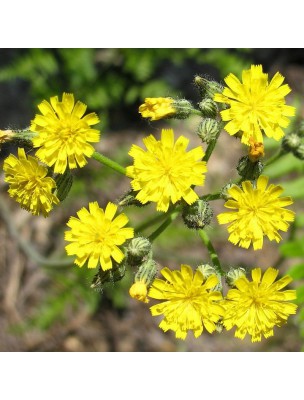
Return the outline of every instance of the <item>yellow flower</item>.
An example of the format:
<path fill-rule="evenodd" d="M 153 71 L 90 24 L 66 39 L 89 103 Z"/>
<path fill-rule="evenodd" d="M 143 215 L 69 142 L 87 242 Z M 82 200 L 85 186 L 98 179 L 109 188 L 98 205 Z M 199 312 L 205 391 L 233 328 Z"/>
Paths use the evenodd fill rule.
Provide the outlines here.
<path fill-rule="evenodd" d="M 134 158 L 134 165 L 126 168 L 127 176 L 133 178 L 131 184 L 133 189 L 140 192 L 135 196 L 143 205 L 150 201 L 157 203 L 157 210 L 167 212 L 170 202 L 174 204 L 182 198 L 189 204 L 193 203 L 199 198 L 191 187 L 193 185 L 203 185 L 205 177 L 204 174 L 207 170 L 205 161 L 200 161 L 204 155 L 202 147 L 197 147 L 186 153 L 189 140 L 182 135 L 174 143 L 174 133 L 172 129 L 162 129 L 161 141 L 157 141 L 152 135 L 142 139 L 148 151 L 145 151 L 137 145 L 133 145 L 129 153 L 130 156 Z"/>
<path fill-rule="evenodd" d="M 225 224 L 229 223 L 228 230 L 230 234 L 228 240 L 234 244 L 244 248 L 249 248 L 252 241 L 254 250 L 262 249 L 263 244 L 263 236 L 266 235 L 270 241 L 274 240 L 278 243 L 282 238 L 277 230 L 287 231 L 289 226 L 288 221 L 293 221 L 295 213 L 292 211 L 282 208 L 293 203 L 291 197 L 278 197 L 283 191 L 283 187 L 271 184 L 267 189 L 268 177 L 264 176 L 260 176 L 257 181 L 255 188 L 250 181 L 242 181 L 242 189 L 234 184 L 228 191 L 231 198 L 225 203 L 225 207 L 236 210 L 219 214 L 217 217 L 219 224 Z"/>
<path fill-rule="evenodd" d="M 149 118 L 153 121 L 169 117 L 175 114 L 176 111 L 172 104 L 175 101 L 171 98 L 145 98 L 145 103 L 139 106 L 139 111 L 143 118 Z"/>
<path fill-rule="evenodd" d="M 23 148 L 18 148 L 18 158 L 11 154 L 6 158 L 3 165 L 3 169 L 5 173 L 5 180 L 10 186 L 8 192 L 10 196 L 20 203 L 21 207 L 32 213 L 34 215 L 39 215 L 42 213 L 44 217 L 47 217 L 54 204 L 58 204 L 59 200 L 52 192 L 56 187 L 56 183 L 51 177 L 47 177 L 48 169 L 44 166 L 40 165 L 38 161 L 35 157 L 29 156 L 27 157 Z"/>
<path fill-rule="evenodd" d="M 165 332 L 170 329 L 175 331 L 177 339 L 185 339 L 189 330 L 193 330 L 195 337 L 199 337 L 202 333 L 204 327 L 210 334 L 216 330 L 216 324 L 224 313 L 224 310 L 218 302 L 223 299 L 221 293 L 213 290 L 219 281 L 216 275 L 211 275 L 205 280 L 203 274 L 197 269 L 194 274 L 192 268 L 187 265 L 181 265 L 181 271 L 172 271 L 167 268 L 165 268 L 160 271 L 166 280 L 159 279 L 155 279 L 148 294 L 152 298 L 165 301 L 149 308 L 153 316 L 164 314 L 164 318 L 159 325 Z"/>
<path fill-rule="evenodd" d="M 141 301 L 148 304 L 149 300 L 147 297 L 148 290 L 147 288 L 147 284 L 143 281 L 136 281 L 131 287 L 129 291 L 130 296 L 135 299 Z"/>
<path fill-rule="evenodd" d="M 128 223 L 128 219 L 125 214 L 121 214 L 113 219 L 118 207 L 114 203 L 109 202 L 105 210 L 101 209 L 96 201 L 89 204 L 89 210 L 83 207 L 77 214 L 79 218 L 71 217 L 67 225 L 71 230 L 65 232 L 65 240 L 72 242 L 65 247 L 68 255 L 76 255 L 75 264 L 81 267 L 88 261 L 88 268 L 96 268 L 99 262 L 103 271 L 108 270 L 112 268 L 112 261 L 111 256 L 118 264 L 124 259 L 124 253 L 120 250 L 118 246 L 122 245 L 126 240 L 134 236 L 133 228 L 122 228 Z"/>
<path fill-rule="evenodd" d="M 255 142 L 263 142 L 262 132 L 263 132 L 269 137 L 279 141 L 284 135 L 282 128 L 286 128 L 290 122 L 287 117 L 295 115 L 295 107 L 286 105 L 284 98 L 291 90 L 287 84 L 282 85 L 284 78 L 278 71 L 268 84 L 268 74 L 262 72 L 262 65 L 252 65 L 249 70 L 244 70 L 242 74 L 242 84 L 235 75 L 230 74 L 224 79 L 227 85 L 222 94 L 217 93 L 214 97 L 215 101 L 228 104 L 231 107 L 221 112 L 222 121 L 229 121 L 224 128 L 231 136 L 241 132 L 242 136 L 241 141 L 247 145 L 251 136 Z"/>
<path fill-rule="evenodd" d="M 228 290 L 226 301 L 224 301 L 225 313 L 223 320 L 223 324 L 228 331 L 236 325 L 235 337 L 242 339 L 248 334 L 251 335 L 251 342 L 261 341 L 262 334 L 266 338 L 273 336 L 273 326 L 281 326 L 286 322 L 289 315 L 296 313 L 297 305 L 286 301 L 296 299 L 296 290 L 291 290 L 279 291 L 293 280 L 287 275 L 275 282 L 279 271 L 269 266 L 262 278 L 261 268 L 256 268 L 252 270 L 252 283 L 244 276 L 238 279 L 235 283 L 236 288 Z"/>
<path fill-rule="evenodd" d="M 99 142 L 100 131 L 90 128 L 90 126 L 99 123 L 99 118 L 94 112 L 84 116 L 87 106 L 79 101 L 75 104 L 73 94 L 63 93 L 61 103 L 58 99 L 58 96 L 51 97 L 50 103 L 44 100 L 38 107 L 42 115 L 36 115 L 30 126 L 30 130 L 38 135 L 32 139 L 34 147 L 39 147 L 36 156 L 42 161 L 49 166 L 54 166 L 54 173 L 64 173 L 67 167 L 71 169 L 84 166 L 87 162 L 85 157 L 91 157 L 94 151 L 94 147 L 88 142 Z"/>

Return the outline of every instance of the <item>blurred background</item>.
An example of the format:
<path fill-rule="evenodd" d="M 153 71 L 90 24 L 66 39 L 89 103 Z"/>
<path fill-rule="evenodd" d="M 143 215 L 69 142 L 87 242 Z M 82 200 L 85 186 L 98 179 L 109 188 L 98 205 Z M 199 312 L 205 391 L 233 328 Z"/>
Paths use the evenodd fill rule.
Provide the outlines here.
<path fill-rule="evenodd" d="M 5 143 L 0 155 L 0 351 L 191 351 L 299 351 L 303 350 L 304 248 L 303 232 L 304 220 L 304 163 L 288 154 L 264 170 L 274 183 L 283 184 L 286 194 L 294 198 L 293 210 L 297 212 L 296 221 L 279 245 L 266 241 L 262 251 L 240 249 L 228 242 L 226 229 L 218 226 L 215 216 L 207 229 L 224 268 L 232 266 L 259 267 L 278 266 L 281 274 L 288 273 L 294 277 L 293 287 L 298 291 L 299 311 L 281 328 L 275 328 L 275 337 L 253 345 L 248 338 L 242 341 L 233 337 L 233 331 L 210 335 L 205 332 L 196 340 L 190 333 L 185 341 L 176 340 L 172 332 L 163 333 L 158 327 L 160 320 L 152 316 L 146 304 L 139 303 L 129 297 L 128 292 L 134 275 L 129 271 L 120 283 L 107 285 L 101 294 L 89 288 L 95 271 L 66 264 L 63 236 L 69 217 L 90 201 L 98 201 L 103 208 L 109 201 L 115 201 L 129 189 L 129 180 L 90 159 L 86 168 L 75 170 L 73 187 L 67 199 L 50 213 L 49 218 L 35 217 L 23 210 L 8 196 L 2 170 L 3 159 L 17 149 Z M 286 101 L 297 108 L 297 114 L 286 132 L 291 132 L 304 116 L 304 49 L 153 49 L 110 49 L 0 49 L 0 129 L 26 129 L 38 111 L 37 105 L 44 99 L 67 92 L 74 93 L 76 99 L 88 104 L 88 111 L 97 113 L 100 117 L 101 140 L 96 149 L 125 166 L 133 162 L 127 154 L 133 142 L 140 145 L 144 136 L 158 134 L 161 128 L 172 127 L 176 133 L 189 137 L 191 148 L 201 144 L 195 132 L 199 121 L 196 116 L 182 122 L 176 120 L 149 122 L 141 118 L 138 109 L 145 97 L 180 97 L 198 103 L 199 97 L 193 83 L 194 75 L 200 75 L 223 82 L 224 77 L 231 72 L 240 77 L 242 69 L 249 69 L 251 64 L 261 64 L 271 78 L 278 70 L 285 78 L 292 90 Z M 208 255 L 196 233 L 186 229 L 181 220 L 176 220 L 154 243 L 154 257 L 161 267 L 178 268 L 182 262 L 195 266 L 209 261 Z M 236 166 L 240 157 L 246 154 L 246 149 L 236 140 L 223 132 L 208 164 L 209 170 L 202 193 L 214 192 L 231 180 L 237 178 Z M 128 208 L 124 210 L 135 227 L 154 209 L 148 206 L 140 209 Z M 272 155 L 281 144 L 265 140 L 266 154 Z M 215 215 L 223 210 L 223 201 L 215 201 L 211 204 Z M 65 261 L 52 264 L 52 259 Z"/>

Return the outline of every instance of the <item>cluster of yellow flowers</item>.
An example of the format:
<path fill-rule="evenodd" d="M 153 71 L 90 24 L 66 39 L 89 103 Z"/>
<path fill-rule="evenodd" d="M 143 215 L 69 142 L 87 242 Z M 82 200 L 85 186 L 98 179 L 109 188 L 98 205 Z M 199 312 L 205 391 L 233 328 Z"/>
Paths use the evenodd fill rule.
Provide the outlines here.
<path fill-rule="evenodd" d="M 236 327 L 235 337 L 243 339 L 248 332 L 253 342 L 273 336 L 273 326 L 280 326 L 287 321 L 288 316 L 295 313 L 297 306 L 289 301 L 296 298 L 295 290 L 280 291 L 292 280 L 287 276 L 275 281 L 279 272 L 270 266 L 263 275 L 260 267 L 252 269 L 252 282 L 239 270 L 230 283 L 232 287 L 223 297 L 220 275 L 226 276 L 218 264 L 209 268 L 198 267 L 195 271 L 188 265 L 182 264 L 180 271 L 163 268 L 160 272 L 164 279 L 156 278 L 156 268 L 149 248 L 142 257 L 132 263 L 126 245 L 137 239 L 133 228 L 127 227 L 128 217 L 122 213 L 116 215 L 119 206 L 109 202 L 104 210 L 95 202 L 90 202 L 87 208 L 83 207 L 77 214 L 78 218 L 72 216 L 66 225 L 71 229 L 65 232 L 66 251 L 69 256 L 75 256 L 75 265 L 99 269 L 99 274 L 109 270 L 115 271 L 124 260 L 138 267 L 139 271 L 130 290 L 131 297 L 147 303 L 150 298 L 163 301 L 151 306 L 152 315 L 164 315 L 160 326 L 164 331 L 173 330 L 177 338 L 185 339 L 190 329 L 196 337 L 201 335 L 204 328 L 210 333 L 220 329 Z M 269 83 L 268 75 L 262 71 L 262 66 L 253 66 L 248 70 L 243 71 L 242 82 L 231 73 L 225 80 L 227 87 L 213 86 L 202 100 L 200 110 L 196 110 L 185 100 L 175 100 L 171 98 L 147 98 L 139 108 L 142 117 L 153 121 L 168 118 L 186 118 L 192 113 L 201 114 L 203 121 L 200 130 L 200 136 L 208 145 L 206 152 L 201 145 L 188 151 L 189 139 L 183 136 L 175 139 L 173 129 L 163 129 L 159 141 L 152 135 L 142 139 L 146 150 L 134 144 L 129 151 L 134 163 L 124 170 L 126 176 L 130 178 L 132 204 L 138 202 L 142 205 L 156 202 L 156 210 L 171 215 L 195 206 L 206 213 L 207 206 L 195 191 L 195 186 L 204 186 L 207 163 L 222 127 L 231 135 L 236 135 L 249 149 L 247 162 L 255 166 L 264 154 L 263 134 L 278 141 L 284 136 L 283 128 L 287 127 L 289 121 L 287 117 L 295 114 L 295 108 L 285 104 L 285 96 L 291 91 L 287 84 L 282 85 L 284 78 L 278 72 Z M 58 176 L 69 173 L 71 169 L 85 166 L 89 157 L 96 153 L 91 143 L 98 143 L 101 132 L 90 127 L 100 122 L 96 113 L 85 114 L 87 106 L 79 101 L 75 104 L 73 94 L 64 93 L 60 102 L 57 96 L 38 105 L 41 114 L 36 115 L 30 126 L 30 141 L 33 149 L 37 149 L 35 156 L 27 156 L 23 148 L 18 148 L 18 158 L 11 153 L 4 162 L 5 181 L 9 184 L 9 194 L 25 209 L 36 215 L 48 216 L 53 206 L 60 203 L 60 194 L 57 186 Z M 283 187 L 271 184 L 267 187 L 269 178 L 259 173 L 248 178 L 244 179 L 228 188 L 222 198 L 226 200 L 225 207 L 230 210 L 217 215 L 218 224 L 228 224 L 229 240 L 232 244 L 248 249 L 252 243 L 254 250 L 262 249 L 265 235 L 271 241 L 279 242 L 282 238 L 278 231 L 286 232 L 294 217 L 294 212 L 284 208 L 292 203 L 291 197 L 280 197 Z M 205 213 L 196 229 L 203 228 L 207 218 Z M 203 96 L 206 80 L 198 80 Z M 8 140 L 5 131 L 1 131 L 0 140 Z"/>

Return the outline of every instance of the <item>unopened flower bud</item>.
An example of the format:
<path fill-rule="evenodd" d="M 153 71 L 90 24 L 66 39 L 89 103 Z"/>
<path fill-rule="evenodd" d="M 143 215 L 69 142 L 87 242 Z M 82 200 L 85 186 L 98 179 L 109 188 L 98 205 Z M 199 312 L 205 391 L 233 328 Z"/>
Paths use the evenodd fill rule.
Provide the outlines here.
<path fill-rule="evenodd" d="M 300 144 L 297 148 L 297 149 L 294 150 L 293 153 L 295 157 L 301 160 L 304 160 L 304 143 Z"/>
<path fill-rule="evenodd" d="M 182 211 L 182 217 L 185 224 L 188 228 L 193 229 L 203 229 L 205 226 L 210 224 L 213 214 L 213 212 L 208 202 L 200 199 L 189 205 L 184 205 Z"/>
<path fill-rule="evenodd" d="M 143 237 L 135 237 L 130 241 L 128 246 L 127 249 L 127 264 L 131 266 L 136 266 L 140 265 L 145 258 L 150 254 L 151 254 L 151 250 L 152 246 L 150 242 L 147 238 Z"/>
<path fill-rule="evenodd" d="M 203 77 L 199 76 L 195 76 L 194 80 L 194 84 L 199 91 L 202 97 L 206 97 L 212 99 L 213 99 L 215 93 L 222 93 L 223 89 L 224 89 L 223 85 L 213 80 L 209 80 Z"/>
<path fill-rule="evenodd" d="M 63 174 L 57 174 L 54 178 L 56 185 L 57 189 L 56 189 L 55 193 L 59 200 L 62 201 L 66 198 L 72 186 L 73 182 L 73 177 L 68 167 Z"/>
<path fill-rule="evenodd" d="M 300 136 L 296 133 L 292 133 L 287 135 L 282 139 L 282 148 L 287 152 L 294 152 L 301 144 L 301 140 Z"/>
<path fill-rule="evenodd" d="M 219 122 L 211 118 L 204 118 L 206 119 L 202 120 L 198 127 L 197 133 L 199 137 L 200 137 L 202 141 L 208 144 L 209 143 L 213 140 L 215 139 L 221 128 Z"/>
<path fill-rule="evenodd" d="M 251 162 L 249 158 L 249 156 L 243 156 L 239 161 L 237 168 L 237 170 L 240 176 L 245 180 L 255 180 L 261 175 L 264 166 L 259 160 L 255 162 Z"/>
<path fill-rule="evenodd" d="M 211 99 L 209 98 L 205 98 L 198 104 L 199 108 L 201 111 L 203 116 L 209 118 L 215 118 L 217 115 L 218 111 L 218 107 L 216 103 Z"/>
<path fill-rule="evenodd" d="M 145 283 L 148 287 L 151 285 L 154 280 L 157 273 L 157 265 L 155 261 L 151 259 L 149 259 L 142 263 L 141 265 L 138 269 L 137 274 L 136 272 L 134 281 L 136 282 L 141 281 Z"/>
<path fill-rule="evenodd" d="M 98 271 L 95 275 L 93 279 L 90 287 L 95 290 L 98 291 L 102 291 L 105 284 L 108 283 L 113 283 L 120 280 L 124 277 L 126 269 L 125 263 L 119 264 L 115 262 L 114 262 L 112 267 L 113 268 L 108 270 L 104 271 L 100 266 Z"/>
<path fill-rule="evenodd" d="M 230 287 L 234 287 L 235 285 L 235 283 L 239 278 L 247 276 L 246 275 L 246 271 L 244 268 L 240 267 L 238 268 L 231 268 L 227 274 L 226 273 L 225 279 L 227 283 Z"/>
<path fill-rule="evenodd" d="M 184 119 L 188 118 L 191 113 L 191 112 L 193 109 L 191 102 L 185 99 L 177 99 L 179 100 L 174 100 L 172 104 L 175 110 L 175 112 L 173 116 L 171 117 L 178 119 Z"/>

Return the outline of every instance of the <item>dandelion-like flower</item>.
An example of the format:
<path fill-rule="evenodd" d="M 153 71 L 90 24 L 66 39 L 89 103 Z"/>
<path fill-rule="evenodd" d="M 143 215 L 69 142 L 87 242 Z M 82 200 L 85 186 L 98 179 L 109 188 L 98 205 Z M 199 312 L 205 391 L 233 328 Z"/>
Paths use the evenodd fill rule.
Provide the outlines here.
<path fill-rule="evenodd" d="M 131 182 L 132 187 L 135 191 L 139 191 L 136 196 L 137 200 L 144 204 L 150 201 L 157 203 L 157 210 L 167 212 L 171 201 L 174 204 L 182 198 L 190 205 L 197 200 L 198 196 L 191 187 L 193 185 L 203 185 L 205 178 L 204 174 L 207 170 L 205 161 L 200 161 L 204 155 L 203 147 L 197 147 L 187 152 L 187 148 L 189 140 L 181 135 L 174 143 L 174 133 L 172 129 L 163 129 L 161 135 L 161 140 L 157 141 L 152 135 L 142 139 L 148 151 L 145 151 L 137 145 L 132 145 L 129 155 L 134 158 L 134 165 L 126 168 L 127 176 L 134 178 Z"/>
<path fill-rule="evenodd" d="M 290 120 L 286 117 L 295 115 L 295 107 L 289 106 L 285 104 L 285 97 L 291 90 L 287 84 L 282 85 L 284 78 L 278 71 L 268 84 L 268 74 L 264 73 L 261 65 L 252 65 L 249 70 L 244 70 L 242 74 L 242 83 L 234 74 L 230 74 L 225 78 L 226 86 L 221 94 L 217 93 L 214 97 L 215 101 L 227 104 L 231 107 L 221 112 L 222 121 L 229 121 L 225 126 L 226 131 L 231 135 L 236 135 L 239 131 L 242 135 L 241 142 L 249 145 L 250 136 L 256 142 L 263 142 L 262 132 L 264 132 L 268 137 L 273 138 L 278 141 L 285 135 L 282 129 L 288 127 Z"/>
<path fill-rule="evenodd" d="M 224 309 L 219 303 L 222 299 L 222 294 L 218 291 L 213 291 L 218 282 L 218 277 L 214 274 L 205 279 L 202 273 L 197 269 L 194 274 L 191 267 L 187 265 L 181 265 L 181 271 L 175 271 L 165 268 L 160 271 L 166 281 L 159 279 L 155 279 L 149 291 L 148 296 L 152 298 L 165 301 L 150 307 L 152 315 L 155 316 L 163 314 L 164 318 L 159 325 L 165 332 L 170 329 L 176 332 L 176 338 L 185 339 L 189 330 L 193 330 L 195 337 L 199 337 L 202 333 L 204 327 L 210 334 L 216 330 L 216 324 L 224 313 Z"/>
<path fill-rule="evenodd" d="M 128 239 L 134 236 L 133 228 L 123 228 L 128 222 L 127 216 L 123 213 L 114 218 L 117 211 L 117 206 L 109 201 L 104 212 L 99 206 L 97 202 L 90 202 L 88 211 L 84 206 L 77 214 L 79 218 L 71 217 L 66 225 L 72 229 L 65 232 L 65 240 L 73 243 L 66 245 L 66 251 L 68 255 L 76 255 L 75 264 L 81 267 L 88 261 L 88 268 L 96 268 L 99 264 L 104 271 L 112 268 L 112 257 L 117 263 L 121 263 L 125 255 L 118 246 L 120 246 Z"/>
<path fill-rule="evenodd" d="M 94 112 L 84 116 L 87 106 L 78 100 L 75 105 L 74 94 L 63 93 L 61 103 L 58 99 L 58 96 L 50 97 L 50 103 L 45 100 L 37 106 L 43 115 L 36 115 L 30 126 L 30 131 L 38 133 L 32 140 L 34 147 L 39 147 L 35 155 L 48 166 L 54 166 L 54 173 L 64 173 L 67 167 L 71 169 L 84 166 L 87 162 L 86 157 L 91 157 L 94 151 L 94 147 L 88 142 L 99 142 L 100 132 L 89 127 L 96 124 L 100 121 L 98 117 Z"/>
<path fill-rule="evenodd" d="M 139 109 L 139 113 L 141 114 L 143 118 L 150 118 L 151 121 L 162 119 L 170 117 L 176 113 L 176 111 L 172 104 L 175 101 L 171 98 L 145 98 L 144 104 L 140 105 Z"/>
<path fill-rule="evenodd" d="M 287 301 L 296 299 L 296 290 L 290 290 L 280 291 L 292 281 L 291 277 L 285 276 L 275 282 L 279 271 L 269 266 L 262 278 L 261 268 L 256 268 L 252 270 L 252 283 L 244 276 L 235 281 L 236 288 L 230 289 L 224 302 L 225 314 L 223 318 L 223 324 L 228 331 L 236 325 L 235 337 L 242 339 L 248 334 L 251 335 L 251 341 L 256 342 L 261 341 L 262 335 L 266 338 L 273 336 L 273 326 L 279 327 L 286 323 L 289 315 L 296 313 L 297 305 Z"/>
<path fill-rule="evenodd" d="M 230 234 L 228 240 L 234 244 L 244 248 L 248 248 L 252 242 L 254 250 L 262 249 L 263 244 L 263 236 L 267 236 L 270 241 L 274 240 L 278 243 L 282 238 L 277 230 L 287 231 L 289 226 L 288 221 L 294 221 L 295 212 L 283 208 L 293 203 L 291 197 L 279 197 L 283 191 L 283 187 L 272 184 L 267 188 L 268 181 L 268 177 L 264 176 L 260 176 L 257 181 L 256 187 L 249 181 L 242 182 L 242 189 L 234 184 L 228 191 L 231 198 L 225 203 L 225 207 L 235 210 L 219 214 L 217 217 L 219 224 L 229 224 L 228 231 Z"/>
<path fill-rule="evenodd" d="M 59 200 L 53 192 L 56 188 L 56 183 L 51 177 L 47 177 L 48 171 L 46 167 L 40 164 L 37 158 L 30 156 L 27 157 L 23 148 L 18 148 L 18 158 L 11 153 L 5 160 L 3 165 L 3 169 L 5 173 L 5 180 L 9 185 L 8 194 L 13 198 L 25 209 L 34 215 L 38 215 L 42 214 L 46 218 L 53 207 L 53 205 L 59 204 Z"/>

